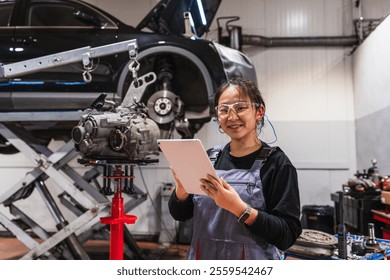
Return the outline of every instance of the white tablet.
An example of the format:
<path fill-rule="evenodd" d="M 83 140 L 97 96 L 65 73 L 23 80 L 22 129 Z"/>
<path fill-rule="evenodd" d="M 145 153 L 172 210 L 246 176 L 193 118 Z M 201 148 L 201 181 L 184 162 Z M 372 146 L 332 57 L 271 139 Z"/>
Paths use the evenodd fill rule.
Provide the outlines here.
<path fill-rule="evenodd" d="M 179 178 L 187 192 L 191 194 L 205 194 L 200 187 L 200 178 L 207 178 L 207 173 L 217 178 L 219 178 L 203 146 L 202 142 L 198 139 L 158 139 L 157 142 L 166 159 Z"/>

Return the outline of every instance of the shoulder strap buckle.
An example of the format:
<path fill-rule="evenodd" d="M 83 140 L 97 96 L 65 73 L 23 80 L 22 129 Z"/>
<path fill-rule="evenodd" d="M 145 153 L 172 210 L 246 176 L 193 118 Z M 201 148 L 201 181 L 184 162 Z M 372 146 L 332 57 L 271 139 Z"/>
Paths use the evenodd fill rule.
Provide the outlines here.
<path fill-rule="evenodd" d="M 208 150 L 207 149 L 207 153 L 209 157 L 211 162 L 214 164 L 220 155 L 222 151 L 222 147 L 218 145 L 219 146 L 216 146 Z"/>
<path fill-rule="evenodd" d="M 271 153 L 275 151 L 277 147 L 263 147 L 260 151 L 258 158 L 259 159 L 264 160 L 264 161 L 268 158 Z"/>

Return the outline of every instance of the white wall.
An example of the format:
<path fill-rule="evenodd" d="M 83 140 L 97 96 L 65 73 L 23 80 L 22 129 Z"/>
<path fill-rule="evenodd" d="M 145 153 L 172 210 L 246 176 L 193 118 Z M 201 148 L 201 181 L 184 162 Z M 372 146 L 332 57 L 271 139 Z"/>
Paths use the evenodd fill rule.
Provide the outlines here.
<path fill-rule="evenodd" d="M 388 35 L 390 31 L 390 17 L 387 17 L 363 43 L 353 55 L 354 61 L 353 69 L 354 83 L 356 126 L 357 152 L 358 168 L 362 171 L 371 165 L 370 161 L 375 158 L 381 175 L 390 175 L 390 163 L 388 159 L 388 154 L 390 150 L 390 143 L 389 139 L 390 131 L 390 91 L 389 87 L 390 81 L 388 70 L 390 63 L 390 54 L 388 50 L 390 39 Z"/>
<path fill-rule="evenodd" d="M 301 199 L 301 204 L 333 205 L 330 194 L 341 189 L 341 185 L 357 171 L 356 157 L 354 91 L 351 49 L 339 47 L 264 48 L 255 46 L 246 46 L 243 51 L 249 56 L 256 66 L 259 86 L 264 95 L 267 106 L 267 114 L 275 127 L 278 139 L 274 145 L 279 145 L 287 154 L 298 169 Z M 217 16 L 240 16 L 241 20 L 235 23 L 242 26 L 244 34 L 262 35 L 271 37 L 286 36 L 340 36 L 353 34 L 352 18 L 357 14 L 366 13 L 373 17 L 383 13 L 383 9 L 376 9 L 381 3 L 387 10 L 388 2 L 375 1 L 374 10 L 368 4 L 362 11 L 355 8 L 351 0 L 223 0 Z M 161 229 L 157 214 L 160 201 L 160 187 L 165 182 L 172 182 L 172 177 L 166 163 L 162 160 L 157 167 L 150 166 L 142 167 L 142 174 L 136 169 L 135 182 L 141 189 L 150 193 L 150 198 L 131 213 L 139 217 L 136 224 L 131 226 L 132 232 L 136 234 L 156 233 Z M 117 0 L 111 1 L 87 0 L 114 14 L 127 23 L 136 25 L 139 21 L 157 1 L 139 1 Z M 22 157 L 0 156 L 0 176 L 6 178 L 0 185 L 0 191 L 8 188 L 12 182 L 24 175 L 27 170 Z M 225 143 L 228 139 L 218 132 L 216 123 L 210 122 L 201 129 L 197 137 L 203 140 L 206 148 L 218 143 Z M 214 23 L 207 38 L 217 39 L 216 24 Z M 272 133 L 268 125 L 267 133 L 271 140 Z"/>

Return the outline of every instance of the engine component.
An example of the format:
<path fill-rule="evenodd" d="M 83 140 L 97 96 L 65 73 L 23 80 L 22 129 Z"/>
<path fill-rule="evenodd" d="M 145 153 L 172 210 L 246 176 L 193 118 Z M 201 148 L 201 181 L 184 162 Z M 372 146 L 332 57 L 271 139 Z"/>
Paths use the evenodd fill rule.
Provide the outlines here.
<path fill-rule="evenodd" d="M 179 107 L 177 102 L 181 103 L 178 97 L 173 93 L 166 89 L 162 90 L 154 93 L 150 98 L 147 105 L 149 110 L 149 116 L 156 122 L 160 124 L 166 124 L 171 122 L 175 119 L 175 115 L 176 115 Z"/>
<path fill-rule="evenodd" d="M 366 251 L 363 240 L 352 240 L 351 249 L 351 253 L 352 255 L 363 256 L 366 254 Z"/>
<path fill-rule="evenodd" d="M 358 171 L 354 174 L 356 178 L 350 178 L 346 184 L 342 184 L 346 194 L 355 198 L 370 197 L 379 197 L 381 193 L 382 185 L 382 181 L 383 177 L 380 175 L 378 167 L 376 166 L 377 162 L 375 158 L 371 160 L 372 166 L 367 170 L 363 170 L 363 172 Z"/>
<path fill-rule="evenodd" d="M 303 229 L 301 234 L 296 241 L 295 244 L 288 249 L 289 252 L 299 255 L 314 257 L 329 257 L 333 255 L 338 241 L 336 237 L 330 234 L 321 231 L 308 229 Z"/>
<path fill-rule="evenodd" d="M 72 131 L 72 138 L 81 154 L 87 159 L 120 160 L 126 162 L 146 162 L 153 160 L 150 156 L 159 154 L 158 150 L 157 139 L 160 138 L 160 131 L 157 124 L 151 119 L 146 117 L 146 107 L 141 103 L 136 103 L 131 107 L 127 108 L 119 107 L 106 111 L 101 112 L 93 109 L 88 113 L 82 116 L 79 123 Z"/>
<path fill-rule="evenodd" d="M 378 241 L 376 239 L 375 235 L 375 231 L 374 224 L 372 223 L 368 223 L 369 236 L 365 243 L 365 249 L 369 251 L 375 251 L 375 250 L 380 248 Z"/>

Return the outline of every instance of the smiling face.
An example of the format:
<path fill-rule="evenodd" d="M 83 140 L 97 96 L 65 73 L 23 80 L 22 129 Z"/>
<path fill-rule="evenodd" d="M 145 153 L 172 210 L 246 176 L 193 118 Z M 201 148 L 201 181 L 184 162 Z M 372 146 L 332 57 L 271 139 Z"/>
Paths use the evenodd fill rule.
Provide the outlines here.
<path fill-rule="evenodd" d="M 256 132 L 256 125 L 261 119 L 264 113 L 264 106 L 255 106 L 247 93 L 239 91 L 234 85 L 229 85 L 220 95 L 218 101 L 218 108 L 220 108 L 222 104 L 230 105 L 239 102 L 246 102 L 248 106 L 243 108 L 235 106 L 231 108 L 227 105 L 225 110 L 223 110 L 222 115 L 217 115 L 220 126 L 225 132 L 225 133 L 231 137 L 232 142 L 237 141 L 243 143 L 250 144 L 258 142 Z"/>

